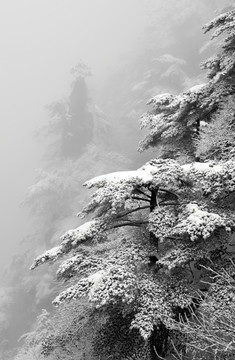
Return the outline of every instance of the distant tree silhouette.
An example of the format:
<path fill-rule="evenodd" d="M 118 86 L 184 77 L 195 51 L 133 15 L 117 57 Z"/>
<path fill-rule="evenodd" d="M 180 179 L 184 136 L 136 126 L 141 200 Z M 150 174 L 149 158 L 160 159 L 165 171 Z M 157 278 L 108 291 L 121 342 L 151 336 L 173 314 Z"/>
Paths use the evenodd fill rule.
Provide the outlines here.
<path fill-rule="evenodd" d="M 218 290 L 224 299 L 223 304 L 234 299 L 233 289 L 221 289 L 218 277 L 212 277 L 210 271 L 222 271 L 224 266 L 232 279 L 235 275 L 231 260 L 235 253 L 228 250 L 235 227 L 235 216 L 229 204 L 233 199 L 235 191 L 235 156 L 230 152 L 226 158 L 200 162 L 195 159 L 202 121 L 209 123 L 213 120 L 213 116 L 220 116 L 219 107 L 233 97 L 234 102 L 234 79 L 235 63 L 234 50 L 235 34 L 234 30 L 235 10 L 231 11 L 221 15 L 205 26 L 205 31 L 214 30 L 213 38 L 221 34 L 225 35 L 222 49 L 216 56 L 204 63 L 204 68 L 209 70 L 207 83 L 193 87 L 179 95 L 159 94 L 149 100 L 154 109 L 142 117 L 142 125 L 151 130 L 142 143 L 142 150 L 151 147 L 160 146 L 164 158 L 153 159 L 137 170 L 116 172 L 95 177 L 84 184 L 87 188 L 96 188 L 89 202 L 79 215 L 89 217 L 88 221 L 76 228 L 68 231 L 60 238 L 60 243 L 36 258 L 32 265 L 31 270 L 46 262 L 52 263 L 64 258 L 57 271 L 57 278 L 69 283 L 68 287 L 58 295 L 54 301 L 55 305 L 86 297 L 94 310 L 106 312 L 112 311 L 121 315 L 118 321 L 123 332 L 125 320 L 133 334 L 137 330 L 142 339 L 150 350 L 149 359 L 160 359 L 172 353 L 171 341 L 176 341 L 179 321 L 190 315 L 190 309 L 200 308 L 200 303 L 197 299 L 198 289 L 206 290 L 211 298 L 216 297 Z M 108 356 L 114 359 L 126 358 L 131 359 L 136 358 L 132 348 L 126 354 L 126 345 L 122 341 L 118 349 L 111 349 Z M 182 346 L 182 337 L 177 344 L 182 352 L 182 356 L 186 354 L 186 341 Z M 203 279 L 209 278 L 213 285 L 205 287 Z M 114 319 L 109 336 L 113 337 L 116 324 Z M 195 276 L 194 267 L 201 270 L 200 276 Z M 136 232 L 119 230 L 135 228 Z M 227 117 L 223 114 L 221 122 Z"/>

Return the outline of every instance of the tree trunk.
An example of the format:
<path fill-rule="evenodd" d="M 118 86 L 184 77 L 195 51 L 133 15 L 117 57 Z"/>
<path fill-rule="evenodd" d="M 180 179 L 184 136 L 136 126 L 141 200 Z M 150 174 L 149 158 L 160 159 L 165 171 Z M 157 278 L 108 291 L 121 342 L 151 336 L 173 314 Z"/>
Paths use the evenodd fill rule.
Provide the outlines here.
<path fill-rule="evenodd" d="M 151 360 L 159 360 L 166 355 L 167 349 L 168 335 L 169 331 L 163 323 L 161 323 L 158 327 L 154 327 L 154 329 L 150 337 L 150 352 Z M 151 211 L 152 213 L 157 205 L 157 196 L 158 188 L 157 190 L 153 189 L 154 190 L 151 190 L 150 209 L 150 213 Z M 150 243 L 154 245 L 158 250 L 158 239 L 155 235 L 154 233 L 150 232 Z"/>
<path fill-rule="evenodd" d="M 155 208 L 157 205 L 157 194 L 158 190 L 154 189 L 152 190 L 151 191 L 150 208 L 150 212 L 153 212 Z M 158 240 L 156 236 L 151 231 L 150 234 L 150 244 L 152 244 L 156 246 L 156 249 L 158 249 Z"/>
<path fill-rule="evenodd" d="M 150 352 L 151 360 L 162 360 L 166 354 L 167 353 L 168 335 L 169 331 L 164 324 L 161 323 L 158 328 L 155 327 L 151 335 L 150 340 Z"/>

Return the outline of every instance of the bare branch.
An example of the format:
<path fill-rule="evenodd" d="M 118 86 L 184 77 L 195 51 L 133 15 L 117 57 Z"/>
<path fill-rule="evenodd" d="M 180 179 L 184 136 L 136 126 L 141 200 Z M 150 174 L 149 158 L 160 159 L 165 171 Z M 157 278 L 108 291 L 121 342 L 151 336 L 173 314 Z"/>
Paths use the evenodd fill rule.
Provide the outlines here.
<path fill-rule="evenodd" d="M 133 195 L 132 199 L 137 200 L 148 202 L 150 203 L 150 200 L 138 197 L 134 196 Z"/>
<path fill-rule="evenodd" d="M 161 191 L 165 192 L 174 196 L 178 199 L 178 195 L 171 191 L 163 188 L 159 188 L 159 191 Z"/>
<path fill-rule="evenodd" d="M 118 215 L 117 218 L 123 217 L 127 215 L 137 211 L 140 210 L 146 209 L 150 207 L 147 205 L 146 206 L 142 206 L 131 210 L 125 213 Z"/>
<path fill-rule="evenodd" d="M 134 191 L 136 191 L 141 194 L 149 198 L 150 200 L 151 196 L 147 194 L 143 191 L 137 188 L 135 188 Z"/>
<path fill-rule="evenodd" d="M 141 221 L 143 222 L 139 221 L 141 222 L 128 222 L 114 225 L 108 229 L 112 229 L 125 226 L 129 226 L 140 227 L 141 225 L 148 224 L 148 221 Z"/>

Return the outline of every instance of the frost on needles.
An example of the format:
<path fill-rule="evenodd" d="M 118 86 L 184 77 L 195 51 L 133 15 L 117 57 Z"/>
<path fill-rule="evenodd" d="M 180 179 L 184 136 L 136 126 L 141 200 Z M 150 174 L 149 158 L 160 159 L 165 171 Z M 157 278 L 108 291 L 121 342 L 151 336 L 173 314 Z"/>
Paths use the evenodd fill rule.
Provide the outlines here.
<path fill-rule="evenodd" d="M 235 161 L 212 163 L 195 163 L 180 165 L 177 161 L 169 159 L 151 161 L 136 171 L 113 173 L 97 177 L 85 183 L 86 187 L 98 188 L 93 194 L 90 202 L 82 213 L 82 217 L 93 212 L 94 218 L 79 227 L 64 234 L 61 238 L 61 244 L 39 256 L 34 262 L 32 269 L 45 262 L 53 262 L 59 258 L 66 257 L 60 264 L 57 274 L 58 278 L 67 281 L 74 277 L 77 281 L 57 296 L 54 302 L 56 304 L 76 298 L 87 296 L 89 300 L 97 309 L 112 304 L 121 304 L 126 312 L 130 306 L 136 309 L 132 327 L 138 328 L 144 338 L 149 338 L 154 325 L 162 322 L 168 326 L 175 315 L 173 310 L 177 306 L 185 307 L 194 295 L 195 289 L 186 282 L 183 275 L 192 261 L 210 260 L 211 255 L 227 238 L 235 226 L 234 217 L 221 209 L 217 209 L 215 204 L 235 189 Z M 132 237 L 126 233 L 122 233 L 117 247 L 104 250 L 115 229 L 127 227 L 147 228 L 154 237 L 154 242 L 147 241 L 145 236 Z M 149 266 L 149 257 L 154 253 L 158 258 L 159 270 L 153 273 Z M 152 191 L 156 192 L 156 205 L 150 213 Z M 103 251 L 95 250 L 97 245 L 103 247 Z M 182 292 L 176 292 L 174 283 Z M 150 301 L 151 306 L 149 310 L 145 307 Z M 145 290 L 152 287 L 151 292 Z M 162 307 L 157 301 L 158 296 Z M 144 317 L 143 311 L 148 312 Z"/>
<path fill-rule="evenodd" d="M 230 248 L 231 235 L 235 229 L 234 205 L 235 183 L 235 161 L 233 149 L 235 137 L 228 136 L 224 133 L 218 144 L 214 144 L 210 139 L 218 137 L 218 130 L 225 124 L 228 114 L 234 114 L 235 92 L 234 76 L 235 72 L 235 10 L 222 14 L 205 26 L 205 32 L 213 30 L 212 38 L 223 37 L 219 52 L 212 58 L 204 62 L 202 67 L 208 71 L 208 83 L 195 86 L 179 95 L 166 93 L 157 95 L 148 100 L 153 109 L 141 117 L 141 126 L 150 130 L 140 146 L 141 151 L 151 147 L 160 147 L 162 158 L 153 159 L 136 171 L 122 171 L 96 177 L 86 182 L 84 187 L 95 188 L 90 200 L 79 216 L 88 217 L 87 222 L 75 229 L 69 231 L 62 236 L 58 245 L 35 259 L 31 269 L 35 268 L 43 263 L 59 261 L 57 279 L 68 283 L 67 288 L 58 295 L 54 301 L 56 305 L 74 299 L 87 298 L 93 311 L 116 309 L 124 317 L 131 317 L 130 330 L 137 329 L 144 340 L 152 346 L 152 358 L 154 358 L 153 342 L 158 347 L 160 357 L 165 356 L 168 348 L 168 341 L 180 318 L 181 313 L 192 304 L 200 289 L 207 290 L 210 297 L 215 287 L 204 284 L 203 279 L 209 279 L 216 284 L 216 278 L 211 277 L 210 269 L 217 272 L 224 268 L 231 270 L 231 254 Z M 229 132 L 234 132 L 234 115 L 225 125 Z"/>

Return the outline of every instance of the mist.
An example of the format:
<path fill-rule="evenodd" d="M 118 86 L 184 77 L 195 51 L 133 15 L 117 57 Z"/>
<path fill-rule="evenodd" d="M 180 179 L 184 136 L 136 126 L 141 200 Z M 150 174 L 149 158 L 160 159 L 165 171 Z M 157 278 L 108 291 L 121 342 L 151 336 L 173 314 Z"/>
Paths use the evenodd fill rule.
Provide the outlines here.
<path fill-rule="evenodd" d="M 23 0 L 19 2 L 15 0 L 2 3 L 0 7 L 0 33 L 1 53 L 0 64 L 1 120 L 0 138 L 1 150 L 0 154 L 1 162 L 1 203 L 2 225 L 1 232 L 2 236 L 0 258 L 1 267 L 6 265 L 20 240 L 27 233 L 29 218 L 24 210 L 18 206 L 23 198 L 28 186 L 33 182 L 35 169 L 42 166 L 41 159 L 45 149 L 45 142 L 38 142 L 33 133 L 46 123 L 49 117 L 45 109 L 45 105 L 68 94 L 71 80 L 70 70 L 80 59 L 91 67 L 93 76 L 90 82 L 94 89 L 106 78 L 112 68 L 116 67 L 124 54 L 135 50 L 142 35 L 146 20 L 145 1 L 112 1 L 102 0 L 97 2 L 89 0 L 85 1 L 71 0 L 67 2 L 60 0 L 40 1 Z"/>
<path fill-rule="evenodd" d="M 230 4 L 230 0 L 199 0 L 195 2 L 188 0 L 137 0 L 20 0 L 10 0 L 0 4 L 0 42 L 1 46 L 0 69 L 1 118 L 0 122 L 1 204 L 1 231 L 0 254 L 1 283 L 0 294 L 0 336 L 3 340 L 0 350 L 14 351 L 18 345 L 17 340 L 23 332 L 29 331 L 42 308 L 51 308 L 51 302 L 57 290 L 53 269 L 44 268 L 33 274 L 28 269 L 35 256 L 58 242 L 58 238 L 67 230 L 74 227 L 80 221 L 74 215 L 85 204 L 89 194 L 83 192 L 81 183 L 90 177 L 117 170 L 135 169 L 157 155 L 155 151 L 147 151 L 141 154 L 136 151 L 143 134 L 139 129 L 138 119 L 146 109 L 146 103 L 150 97 L 163 92 L 178 93 L 192 86 L 207 81 L 199 66 L 200 62 L 213 53 L 214 48 L 203 47 L 210 37 L 203 35 L 202 26 L 224 7 Z M 75 153 L 74 149 L 69 148 L 67 140 L 62 144 L 64 135 L 71 138 L 70 130 L 59 135 L 54 133 L 64 127 L 63 122 L 54 123 L 50 135 L 46 136 L 42 129 L 48 129 L 58 104 L 62 113 L 66 108 L 71 119 L 77 110 L 85 124 L 76 138 L 82 143 L 85 138 L 85 145 Z M 80 80 L 73 77 L 71 69 L 82 63 L 91 69 L 92 76 Z M 86 104 L 83 109 L 77 109 L 75 96 L 82 89 Z M 49 189 L 41 190 L 44 180 Z"/>

